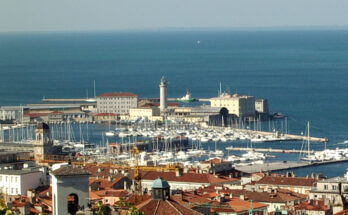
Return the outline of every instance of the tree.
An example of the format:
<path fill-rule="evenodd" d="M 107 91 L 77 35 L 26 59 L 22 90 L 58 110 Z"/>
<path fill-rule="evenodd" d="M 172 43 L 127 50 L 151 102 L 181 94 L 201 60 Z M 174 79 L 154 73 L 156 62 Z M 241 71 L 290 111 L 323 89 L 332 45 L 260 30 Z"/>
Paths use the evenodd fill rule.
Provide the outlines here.
<path fill-rule="evenodd" d="M 128 214 L 131 215 L 145 215 L 145 213 L 140 211 L 135 207 L 134 206 L 132 207 L 128 210 Z"/>
<path fill-rule="evenodd" d="M 9 209 L 5 203 L 1 200 L 0 203 L 0 215 L 14 215 L 14 213 Z"/>

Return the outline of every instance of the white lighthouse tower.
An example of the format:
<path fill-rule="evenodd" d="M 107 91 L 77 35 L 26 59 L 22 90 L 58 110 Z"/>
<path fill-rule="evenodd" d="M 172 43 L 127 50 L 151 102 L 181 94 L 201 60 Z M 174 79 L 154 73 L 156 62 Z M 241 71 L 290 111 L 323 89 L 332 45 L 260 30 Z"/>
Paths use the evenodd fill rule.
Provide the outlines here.
<path fill-rule="evenodd" d="M 160 108 L 161 114 L 163 111 L 164 113 L 167 108 L 167 87 L 168 85 L 166 81 L 164 76 L 162 76 L 161 81 L 159 86 L 160 88 Z"/>

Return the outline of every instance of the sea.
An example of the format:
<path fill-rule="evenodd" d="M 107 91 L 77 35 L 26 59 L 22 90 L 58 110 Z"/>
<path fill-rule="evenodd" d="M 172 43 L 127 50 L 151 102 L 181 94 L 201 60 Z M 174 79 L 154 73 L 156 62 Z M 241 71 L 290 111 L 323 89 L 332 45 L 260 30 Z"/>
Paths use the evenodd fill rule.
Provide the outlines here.
<path fill-rule="evenodd" d="M 30 103 L 39 103 L 42 98 L 85 98 L 94 96 L 93 83 L 96 82 L 96 93 L 128 91 L 138 94 L 140 98 L 159 98 L 159 82 L 163 75 L 168 81 L 168 97 L 173 98 L 183 97 L 188 88 L 194 98 L 208 98 L 217 96 L 220 83 L 223 91 L 245 95 L 252 95 L 258 98 L 267 98 L 272 112 L 279 112 L 288 115 L 288 133 L 299 134 L 305 132 L 307 121 L 311 124 L 310 136 L 329 138 L 328 144 L 311 142 L 311 149 L 320 150 L 325 148 L 348 147 L 343 143 L 348 137 L 348 30 L 259 30 L 193 30 L 93 32 L 50 32 L 0 33 L 0 106 L 23 105 Z M 348 166 L 346 162 L 295 170 L 296 175 L 303 175 L 320 172 L 329 177 L 343 176 Z M 298 149 L 302 148 L 303 142 L 255 143 L 253 147 L 271 148 Z M 278 158 L 284 160 L 298 160 L 298 154 L 278 154 Z M 250 143 L 218 143 L 218 148 L 223 149 L 228 146 L 245 146 Z M 268 124 L 263 122 L 262 129 L 267 130 Z M 211 143 L 204 147 L 211 147 L 215 144 Z"/>

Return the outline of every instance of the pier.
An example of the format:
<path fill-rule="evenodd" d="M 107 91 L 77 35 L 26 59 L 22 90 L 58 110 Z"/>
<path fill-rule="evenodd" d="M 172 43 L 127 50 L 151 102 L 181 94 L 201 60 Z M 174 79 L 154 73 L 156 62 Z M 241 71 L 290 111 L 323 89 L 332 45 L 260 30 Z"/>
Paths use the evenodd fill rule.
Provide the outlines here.
<path fill-rule="evenodd" d="M 259 152 L 266 152 L 283 153 L 308 153 L 308 151 L 299 150 L 295 149 L 281 149 L 263 148 L 253 148 L 235 147 L 226 147 L 226 150 L 231 151 L 249 151 L 251 150 Z M 319 152 L 317 151 L 311 150 L 310 153 Z"/>
<path fill-rule="evenodd" d="M 280 161 L 261 164 L 257 164 L 244 166 L 239 166 L 235 167 L 236 170 L 241 171 L 246 173 L 267 172 L 271 172 L 284 170 L 288 170 L 307 167 L 321 165 L 331 164 L 344 162 L 348 162 L 348 159 L 343 159 L 339 160 L 324 161 L 318 162 L 306 162 L 302 161 L 294 162 L 282 162 Z"/>

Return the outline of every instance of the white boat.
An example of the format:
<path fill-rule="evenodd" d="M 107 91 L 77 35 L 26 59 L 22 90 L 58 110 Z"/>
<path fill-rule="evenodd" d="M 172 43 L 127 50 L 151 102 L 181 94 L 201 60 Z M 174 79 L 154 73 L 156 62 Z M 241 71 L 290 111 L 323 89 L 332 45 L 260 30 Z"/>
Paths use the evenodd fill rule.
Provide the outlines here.
<path fill-rule="evenodd" d="M 105 131 L 105 136 L 106 136 L 110 137 L 115 136 L 115 132 L 111 131 L 107 131 L 106 133 Z"/>

